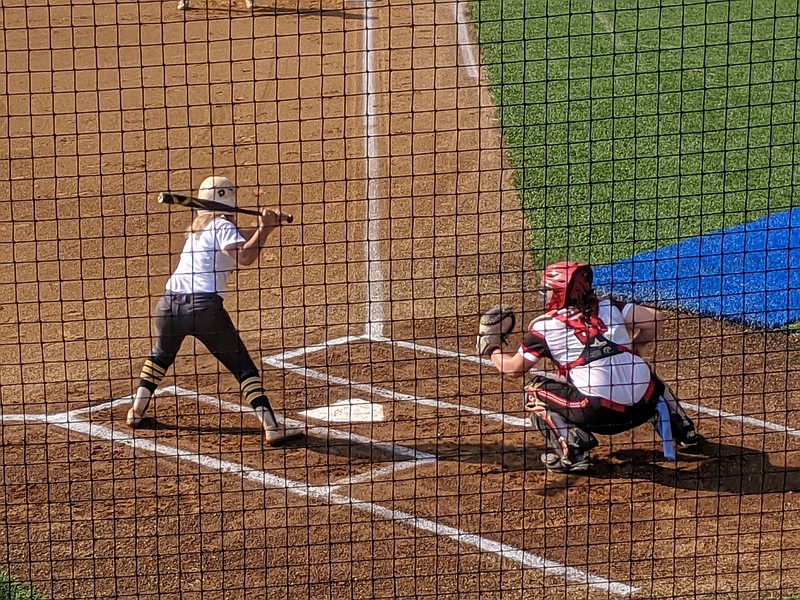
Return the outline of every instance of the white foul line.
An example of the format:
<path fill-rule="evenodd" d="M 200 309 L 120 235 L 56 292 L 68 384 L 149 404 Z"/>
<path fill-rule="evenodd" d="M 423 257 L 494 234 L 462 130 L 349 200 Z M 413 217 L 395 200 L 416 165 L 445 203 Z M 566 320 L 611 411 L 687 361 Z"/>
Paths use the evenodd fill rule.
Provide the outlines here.
<path fill-rule="evenodd" d="M 739 415 L 695 404 L 687 403 L 681 401 L 681 405 L 685 408 L 700 413 L 749 425 L 769 431 L 777 432 L 788 436 L 800 438 L 800 429 L 774 423 L 742 415 Z"/>
<path fill-rule="evenodd" d="M 509 545 L 501 543 L 427 519 L 341 494 L 329 493 L 328 489 L 318 489 L 305 483 L 283 478 L 266 471 L 255 469 L 241 464 L 187 451 L 144 438 L 136 438 L 126 433 L 83 421 L 52 422 L 53 425 L 92 437 L 192 463 L 211 471 L 235 475 L 265 488 L 282 489 L 296 495 L 330 504 L 348 506 L 387 520 L 393 521 L 437 535 L 520 564 L 543 571 L 545 575 L 554 576 L 620 596 L 632 596 L 639 588 L 616 582 L 552 561 Z"/>
<path fill-rule="evenodd" d="M 483 410 L 466 405 L 460 405 L 412 396 L 366 384 L 362 384 L 283 362 L 282 358 L 298 356 L 325 349 L 330 346 L 368 339 L 377 343 L 384 343 L 419 352 L 490 366 L 490 361 L 470 355 L 406 341 L 395 340 L 381 336 L 370 336 L 362 335 L 336 339 L 325 343 L 314 345 L 262 359 L 265 364 L 290 371 L 300 375 L 391 399 L 406 402 L 415 402 L 422 405 L 437 408 L 450 409 L 469 414 L 478 415 L 514 426 L 523 427 L 529 426 L 528 420 Z M 130 395 L 103 403 L 53 415 L 38 413 L 28 413 L 0 414 L 0 422 L 44 422 L 56 419 L 61 421 L 77 419 L 82 414 L 95 412 L 130 402 L 133 397 Z M 696 404 L 681 402 L 686 409 L 699 413 L 748 425 L 752 427 L 783 434 L 789 437 L 800 438 L 800 429 L 742 415 L 726 412 Z M 161 393 L 164 388 L 160 388 L 156 393 Z"/>
<path fill-rule="evenodd" d="M 696 412 L 749 425 L 758 428 L 783 434 L 787 436 L 800 438 L 800 429 L 774 423 L 768 421 L 718 410 L 700 405 L 688 403 L 681 401 L 681 405 L 685 408 Z M 487 366 L 493 366 L 492 362 L 485 359 L 456 352 L 410 342 L 400 341 L 382 337 L 373 337 L 370 341 L 389 344 L 411 350 L 443 357 L 454 358 Z M 544 374 L 544 372 L 532 370 L 531 372 Z M 456 407 L 461 410 L 461 406 Z"/>
<path fill-rule="evenodd" d="M 367 192 L 366 243 L 368 278 L 368 297 L 366 333 L 370 335 L 383 335 L 386 318 L 384 307 L 386 301 L 385 288 L 385 279 L 380 251 L 380 230 L 379 221 L 381 217 L 380 157 L 377 140 L 378 135 L 376 117 L 378 113 L 375 74 L 372 28 L 371 0 L 366 0 L 365 5 L 364 55 L 364 79 L 366 130 L 365 150 L 367 163 Z"/>
<path fill-rule="evenodd" d="M 132 397 L 128 396 L 97 405 L 53 415 L 39 414 L 10 414 L 0 415 L 1 422 L 46 422 L 59 427 L 84 433 L 88 435 L 188 461 L 224 473 L 230 473 L 271 488 L 280 488 L 311 498 L 326 500 L 333 504 L 346 504 L 373 514 L 437 534 L 517 562 L 526 566 L 543 570 L 545 574 L 556 575 L 619 595 L 632 595 L 641 589 L 601 578 L 500 543 L 432 521 L 345 496 L 333 493 L 336 489 L 373 478 L 378 474 L 397 470 L 407 464 L 412 465 L 437 459 L 433 455 L 395 464 L 325 486 L 314 486 L 289 480 L 236 463 L 229 462 L 140 439 L 77 419 L 81 414 L 94 412 L 130 401 Z M 336 345 L 364 339 L 451 358 L 486 364 L 484 359 L 413 343 L 393 340 L 377 335 L 342 338 L 263 359 L 264 363 L 336 385 L 341 385 L 397 400 L 415 402 L 425 405 L 477 414 L 512 424 L 524 420 L 506 417 L 471 407 L 420 398 L 354 382 L 283 362 L 282 358 L 301 355 Z M 800 437 L 800 430 L 762 420 L 696 405 L 683 403 L 688 409 L 795 437 Z M 229 410 L 244 411 L 242 406 L 173 386 L 173 392 L 187 392 L 202 401 L 212 401 Z M 344 436 L 357 442 L 360 436 L 337 432 L 332 437 Z M 406 448 L 417 457 L 425 454 Z M 336 430 L 325 429 L 330 435 Z M 362 438 L 369 443 L 375 443 L 368 438 Z M 391 445 L 396 451 L 402 447 Z"/>
<path fill-rule="evenodd" d="M 467 75 L 473 79 L 478 80 L 480 75 L 471 40 L 468 27 L 468 20 L 466 12 L 466 3 L 461 1 L 454 1 L 457 23 L 457 31 L 459 50 Z"/>

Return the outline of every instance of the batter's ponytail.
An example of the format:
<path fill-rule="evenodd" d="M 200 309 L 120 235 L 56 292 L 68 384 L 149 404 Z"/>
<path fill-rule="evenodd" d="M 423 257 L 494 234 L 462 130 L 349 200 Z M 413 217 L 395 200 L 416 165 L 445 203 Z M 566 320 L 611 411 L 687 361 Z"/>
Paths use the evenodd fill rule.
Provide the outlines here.
<path fill-rule="evenodd" d="M 206 227 L 206 226 L 217 218 L 224 218 L 224 214 L 203 210 L 198 210 L 196 215 L 185 233 L 186 238 L 188 238 L 192 235 L 199 235 Z"/>

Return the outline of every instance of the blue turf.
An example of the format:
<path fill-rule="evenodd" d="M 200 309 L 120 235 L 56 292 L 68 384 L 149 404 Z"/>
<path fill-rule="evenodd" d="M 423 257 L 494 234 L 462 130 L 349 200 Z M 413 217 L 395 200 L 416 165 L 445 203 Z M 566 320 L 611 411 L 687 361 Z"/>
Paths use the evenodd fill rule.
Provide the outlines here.
<path fill-rule="evenodd" d="M 748 325 L 773 328 L 800 320 L 800 207 L 748 223 L 696 237 L 606 265 L 594 268 L 597 290 L 619 298 L 654 304 L 666 308 L 676 308 L 707 316 L 719 317 Z"/>

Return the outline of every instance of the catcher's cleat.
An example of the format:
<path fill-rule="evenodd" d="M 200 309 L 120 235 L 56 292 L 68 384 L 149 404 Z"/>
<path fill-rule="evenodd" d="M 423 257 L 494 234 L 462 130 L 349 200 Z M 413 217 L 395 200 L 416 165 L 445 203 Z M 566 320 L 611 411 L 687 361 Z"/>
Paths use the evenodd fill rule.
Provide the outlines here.
<path fill-rule="evenodd" d="M 272 426 L 264 425 L 265 439 L 268 445 L 273 446 L 278 445 L 290 440 L 298 438 L 306 434 L 303 428 L 288 428 L 281 424 L 276 425 L 278 426 Z"/>
<path fill-rule="evenodd" d="M 554 452 L 547 452 L 542 454 L 540 458 L 545 467 L 549 472 L 560 473 L 579 473 L 586 472 L 589 468 L 591 464 L 589 457 L 589 451 L 577 453 L 581 456 L 576 456 L 574 460 L 569 460 L 563 459 Z"/>
<path fill-rule="evenodd" d="M 177 4 L 177 9 L 180 10 L 187 10 L 188 8 L 188 0 L 180 0 Z"/>
<path fill-rule="evenodd" d="M 136 428 L 141 422 L 143 418 L 143 415 L 136 412 L 132 406 L 128 412 L 126 418 L 126 423 L 130 428 Z"/>
<path fill-rule="evenodd" d="M 697 448 L 700 442 L 700 437 L 693 428 L 683 431 L 679 438 L 678 443 L 679 448 L 690 451 Z"/>

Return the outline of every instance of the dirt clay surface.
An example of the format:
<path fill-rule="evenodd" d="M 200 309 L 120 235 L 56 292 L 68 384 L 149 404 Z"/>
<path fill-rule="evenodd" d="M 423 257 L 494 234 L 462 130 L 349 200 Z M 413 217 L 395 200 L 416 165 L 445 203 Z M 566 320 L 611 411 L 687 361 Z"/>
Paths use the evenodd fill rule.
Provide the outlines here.
<path fill-rule="evenodd" d="M 0 7 L 5 73 L 0 79 L 0 437 L 3 507 L 0 569 L 56 598 L 454 598 L 763 597 L 800 593 L 800 429 L 797 343 L 785 334 L 757 332 L 684 315 L 670 315 L 653 360 L 686 404 L 705 439 L 699 452 L 666 464 L 650 427 L 602 441 L 589 476 L 546 475 L 539 460 L 543 444 L 525 423 L 519 387 L 502 381 L 472 355 L 477 313 L 501 299 L 523 309 L 523 322 L 536 313 L 522 293 L 530 276 L 523 219 L 463 4 L 448 1 L 384 0 L 375 3 L 302 0 L 265 4 L 251 13 L 239 4 L 192 0 L 186 12 L 169 2 L 4 0 Z M 158 191 L 189 192 L 212 171 L 235 179 L 244 206 L 279 205 L 297 219 L 274 236 L 258 265 L 241 271 L 225 301 L 254 357 L 262 362 L 264 383 L 279 414 L 308 425 L 308 436 L 277 449 L 265 446 L 255 418 L 241 407 L 236 383 L 199 344 L 186 343 L 142 428 L 132 433 L 124 424 L 128 398 L 151 344 L 150 314 L 182 247 L 189 212 L 156 204 Z M 371 409 L 367 419 L 326 420 L 312 409 L 349 406 Z"/>

